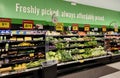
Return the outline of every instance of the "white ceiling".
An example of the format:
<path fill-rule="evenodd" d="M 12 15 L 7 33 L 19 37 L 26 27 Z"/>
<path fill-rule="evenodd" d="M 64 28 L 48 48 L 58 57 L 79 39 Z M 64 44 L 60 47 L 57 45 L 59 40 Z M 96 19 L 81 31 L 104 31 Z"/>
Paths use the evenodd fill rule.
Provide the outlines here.
<path fill-rule="evenodd" d="M 78 3 L 92 6 L 103 8 L 117 11 L 120 11 L 120 0 L 64 0 L 66 1 Z"/>

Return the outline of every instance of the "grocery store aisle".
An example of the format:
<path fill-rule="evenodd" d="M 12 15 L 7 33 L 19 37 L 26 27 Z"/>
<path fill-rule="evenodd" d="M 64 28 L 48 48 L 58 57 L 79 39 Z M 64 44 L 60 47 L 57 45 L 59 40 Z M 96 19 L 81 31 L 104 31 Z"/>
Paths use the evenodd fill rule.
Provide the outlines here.
<path fill-rule="evenodd" d="M 114 63 L 103 66 L 92 68 L 87 70 L 79 71 L 72 73 L 68 74 L 58 77 L 59 78 L 120 78 L 119 73 L 120 75 L 120 62 L 116 62 L 118 63 Z"/>

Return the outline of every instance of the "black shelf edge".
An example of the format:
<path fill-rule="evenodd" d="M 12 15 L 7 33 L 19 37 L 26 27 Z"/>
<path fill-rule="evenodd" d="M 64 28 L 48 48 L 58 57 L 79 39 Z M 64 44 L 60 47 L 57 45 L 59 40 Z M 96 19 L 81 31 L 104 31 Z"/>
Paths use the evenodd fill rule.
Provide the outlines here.
<path fill-rule="evenodd" d="M 21 35 L 26 36 L 29 35 L 27 36 L 31 35 L 29 36 L 36 35 L 46 35 L 44 34 L 0 34 L 0 36 L 20 36 Z"/>
<path fill-rule="evenodd" d="M 110 35 L 106 34 L 103 36 L 120 36 L 120 34 L 108 34 Z"/>
<path fill-rule="evenodd" d="M 0 67 L 5 66 L 13 65 L 17 64 L 28 63 L 32 61 L 36 61 L 40 59 L 41 58 L 33 58 L 35 59 L 31 59 L 19 60 L 20 61 L 17 60 L 13 62 L 10 62 L 5 64 L 1 64 L 2 66 Z"/>
<path fill-rule="evenodd" d="M 97 59 L 109 57 L 112 55 L 103 55 L 105 56 L 100 56 L 91 58 L 85 59 L 81 59 L 81 60 L 86 61 L 88 61 Z M 80 60 L 79 60 L 75 61 L 73 61 L 62 63 L 56 65 L 59 66 L 71 64 L 76 63 L 80 63 Z"/>
<path fill-rule="evenodd" d="M 120 38 L 116 39 L 118 38 L 103 38 L 106 39 L 112 40 L 115 39 L 120 40 Z"/>
<path fill-rule="evenodd" d="M 6 40 L 2 40 L 4 41 L 0 41 L 0 43 L 11 43 L 15 42 L 13 43 L 18 42 L 38 42 L 38 41 L 42 42 L 43 41 L 44 42 L 46 40 L 35 40 L 23 41 L 14 41 Z"/>
<path fill-rule="evenodd" d="M 0 74 L 0 77 L 3 77 L 12 75 L 24 73 L 33 71 L 37 70 L 42 69 L 41 65 L 40 67 L 30 68 L 32 69 L 27 69 L 23 71 L 19 72 L 14 71 L 6 74 Z"/>
<path fill-rule="evenodd" d="M 31 40 L 27 41 L 6 41 L 10 43 L 17 42 L 36 42 L 40 41 L 41 42 L 46 40 Z"/>
<path fill-rule="evenodd" d="M 88 42 L 93 40 L 67 40 L 69 41 L 64 40 L 62 41 L 49 41 L 47 42 L 53 43 L 66 42 Z M 105 41 L 102 39 L 96 39 L 96 41 Z"/>
<path fill-rule="evenodd" d="M 100 37 L 105 35 L 91 35 L 87 34 L 89 35 L 45 35 L 48 37 L 52 37 L 50 36 L 55 37 L 74 37 L 72 36 L 77 37 L 79 36 L 80 37 L 89 36 L 93 36 Z"/>
<path fill-rule="evenodd" d="M 70 47 L 60 48 L 61 50 L 63 49 L 67 49 L 78 48 L 86 48 L 97 47 L 95 46 L 73 46 L 75 47 Z M 51 50 L 58 50 L 59 48 L 53 48 L 55 49 L 48 49 Z"/>
<path fill-rule="evenodd" d="M 33 49 L 45 47 L 46 46 L 31 46 L 29 47 L 19 47 L 9 48 L 9 50 L 13 50 L 24 49 L 28 49 L 33 48 Z"/>

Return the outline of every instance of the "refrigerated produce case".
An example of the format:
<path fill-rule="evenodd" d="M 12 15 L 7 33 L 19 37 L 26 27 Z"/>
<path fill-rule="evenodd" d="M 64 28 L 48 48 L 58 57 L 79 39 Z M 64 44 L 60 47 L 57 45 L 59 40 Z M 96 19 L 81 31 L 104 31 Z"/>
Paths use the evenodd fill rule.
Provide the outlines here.
<path fill-rule="evenodd" d="M 81 29 L 80 32 L 74 32 L 70 31 L 66 32 L 57 32 L 52 30 L 55 30 L 53 26 L 44 26 L 44 29 L 42 30 L 18 30 L 19 27 L 18 26 L 13 29 L 9 30 L 13 34 L 8 34 L 2 33 L 0 36 L 0 44 L 4 46 L 0 48 L 1 56 L 2 56 L 0 60 L 5 59 L 3 63 L 3 61 L 0 61 L 1 67 L 2 68 L 10 67 L 6 69 L 9 71 L 9 72 L 2 74 L 0 74 L 0 77 L 11 78 L 17 77 L 18 73 L 20 78 L 28 77 L 30 78 L 34 78 L 38 77 L 43 78 L 43 68 L 40 64 L 46 60 L 42 60 L 44 59 L 49 60 L 56 60 L 58 61 L 57 68 L 57 73 L 58 75 L 64 73 L 76 70 L 86 69 L 86 68 L 107 64 L 112 62 L 119 61 L 120 56 L 119 52 L 118 54 L 110 54 L 113 53 L 109 51 L 109 47 L 110 47 L 112 40 L 111 42 L 112 39 L 107 38 L 108 36 L 108 34 L 101 32 L 101 29 L 98 30 L 100 31 L 84 32 L 82 28 L 79 29 Z M 114 39 L 115 43 L 117 38 L 118 39 L 119 33 L 118 33 L 116 38 Z M 113 46 L 117 47 L 116 44 L 112 43 L 112 47 Z M 117 34 L 114 34 L 114 38 L 116 35 Z M 45 34 L 46 30 L 48 32 Z M 23 59 L 19 58 L 22 57 L 23 57 Z M 64 29 L 67 30 L 67 28 Z M 5 51 L 6 54 L 4 54 Z M 29 32 L 28 34 L 26 33 Z M 119 42 L 118 40 L 116 41 Z M 26 59 L 27 57 L 27 61 Z M 27 64 L 27 68 L 26 66 Z M 22 67 L 23 65 L 23 69 Z"/>

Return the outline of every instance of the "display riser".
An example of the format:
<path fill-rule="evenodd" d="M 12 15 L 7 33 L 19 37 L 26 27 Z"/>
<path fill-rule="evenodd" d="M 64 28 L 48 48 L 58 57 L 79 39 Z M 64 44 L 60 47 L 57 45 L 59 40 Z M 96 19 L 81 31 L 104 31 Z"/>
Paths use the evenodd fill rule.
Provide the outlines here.
<path fill-rule="evenodd" d="M 12 75 L 4 76 L 5 77 L 0 77 L 1 78 L 42 78 L 42 74 L 40 70 L 39 71 L 37 70 L 29 72 L 20 73 Z"/>
<path fill-rule="evenodd" d="M 112 56 L 110 60 L 111 63 L 120 61 L 120 55 L 115 55 L 117 56 Z"/>
<path fill-rule="evenodd" d="M 59 66 L 57 66 L 57 74 L 58 76 L 73 72 L 77 71 L 88 70 L 95 67 L 101 66 L 106 64 L 110 64 L 111 63 L 120 61 L 120 55 L 116 55 L 118 56 L 111 56 L 103 58 L 102 58 L 91 60 L 86 61 L 82 63 L 79 62 L 75 63 L 68 64 Z M 0 77 L 1 78 L 28 78 L 26 77 L 33 78 L 44 78 L 43 75 L 45 74 L 45 70 L 43 73 L 43 69 L 40 69 L 32 71 L 28 72 L 25 72 L 12 75 L 9 75 L 4 77 Z M 51 70 L 51 74 L 54 74 L 56 70 L 50 69 Z"/>
<path fill-rule="evenodd" d="M 63 75 L 61 74 L 69 73 L 74 71 L 78 71 L 87 69 L 98 66 L 107 64 L 111 61 L 110 60 L 107 56 L 106 58 L 103 58 L 94 60 L 86 61 L 83 63 L 77 63 L 66 65 L 58 66 L 58 68 L 56 69 L 58 69 L 57 73 L 59 74 L 57 75 Z"/>

